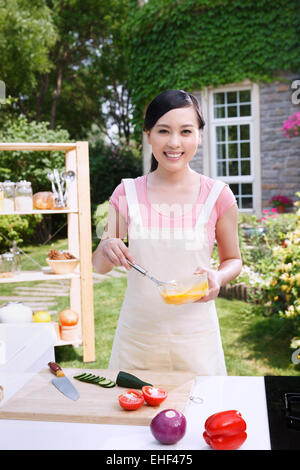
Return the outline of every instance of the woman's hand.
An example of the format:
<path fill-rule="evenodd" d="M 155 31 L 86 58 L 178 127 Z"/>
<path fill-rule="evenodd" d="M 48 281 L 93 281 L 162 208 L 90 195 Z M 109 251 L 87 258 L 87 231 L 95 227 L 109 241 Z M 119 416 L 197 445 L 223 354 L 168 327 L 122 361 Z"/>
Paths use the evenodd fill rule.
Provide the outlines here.
<path fill-rule="evenodd" d="M 220 289 L 221 286 L 219 278 L 218 271 L 216 271 L 212 269 L 197 267 L 194 273 L 195 274 L 207 273 L 208 283 L 208 291 L 206 295 L 196 302 L 201 303 L 207 302 L 213 300 L 218 296 Z"/>
<path fill-rule="evenodd" d="M 129 250 L 122 240 L 118 238 L 109 238 L 102 241 L 99 246 L 99 249 L 103 257 L 107 259 L 111 263 L 116 266 L 124 266 L 128 270 L 132 269 L 131 268 L 126 259 L 135 264 L 135 261 L 131 254 Z"/>

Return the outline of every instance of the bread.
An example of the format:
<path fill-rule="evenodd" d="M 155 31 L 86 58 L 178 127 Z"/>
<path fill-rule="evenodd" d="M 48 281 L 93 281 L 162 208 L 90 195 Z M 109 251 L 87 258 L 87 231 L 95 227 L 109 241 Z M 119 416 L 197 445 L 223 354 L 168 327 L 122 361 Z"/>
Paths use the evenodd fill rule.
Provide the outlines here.
<path fill-rule="evenodd" d="M 43 210 L 47 210 L 56 209 L 56 204 L 54 196 L 52 192 L 48 192 L 44 191 L 46 192 L 39 192 L 34 194 L 33 197 L 33 205 L 35 209 Z"/>

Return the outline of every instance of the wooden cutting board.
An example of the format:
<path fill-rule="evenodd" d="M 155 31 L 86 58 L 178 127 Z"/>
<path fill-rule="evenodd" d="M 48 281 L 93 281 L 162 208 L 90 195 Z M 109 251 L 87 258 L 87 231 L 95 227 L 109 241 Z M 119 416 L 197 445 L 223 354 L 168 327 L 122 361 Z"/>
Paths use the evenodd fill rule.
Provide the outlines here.
<path fill-rule="evenodd" d="M 154 416 L 163 409 L 172 408 L 184 413 L 186 408 L 195 378 L 195 374 L 176 372 L 161 372 L 138 370 L 126 371 L 151 384 L 168 392 L 168 397 L 159 407 L 153 407 L 146 404 L 134 411 L 126 411 L 119 406 L 118 396 L 128 389 L 122 387 L 104 388 L 97 385 L 80 382 L 72 377 L 83 372 L 89 372 L 99 376 L 104 376 L 109 379 L 115 380 L 119 371 L 92 369 L 64 369 L 65 374 L 70 380 L 78 391 L 80 396 L 77 401 L 71 400 L 58 391 L 51 381 L 55 376 L 48 369 L 44 369 L 31 380 L 0 409 L 0 419 L 13 419 L 47 421 L 94 423 L 126 425 L 149 425 Z"/>

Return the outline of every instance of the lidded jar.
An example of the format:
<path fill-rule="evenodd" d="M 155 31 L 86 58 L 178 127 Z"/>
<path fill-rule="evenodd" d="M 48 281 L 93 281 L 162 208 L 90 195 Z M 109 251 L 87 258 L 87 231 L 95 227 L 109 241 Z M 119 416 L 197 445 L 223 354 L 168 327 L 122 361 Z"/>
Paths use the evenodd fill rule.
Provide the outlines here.
<path fill-rule="evenodd" d="M 15 198 L 15 210 L 18 211 L 25 212 L 34 210 L 33 209 L 33 195 L 32 191 L 31 182 L 25 181 L 27 180 L 23 180 L 16 183 Z"/>
<path fill-rule="evenodd" d="M 7 180 L 2 183 L 4 200 L 3 198 L 3 208 L 4 212 L 14 212 L 15 206 L 15 200 L 14 202 L 15 194 L 15 183 Z"/>
<path fill-rule="evenodd" d="M 3 253 L 1 256 L 2 261 L 1 266 L 2 273 L 6 273 L 8 275 L 13 275 L 15 271 L 14 255 L 13 253 L 7 252 L 8 253 Z"/>

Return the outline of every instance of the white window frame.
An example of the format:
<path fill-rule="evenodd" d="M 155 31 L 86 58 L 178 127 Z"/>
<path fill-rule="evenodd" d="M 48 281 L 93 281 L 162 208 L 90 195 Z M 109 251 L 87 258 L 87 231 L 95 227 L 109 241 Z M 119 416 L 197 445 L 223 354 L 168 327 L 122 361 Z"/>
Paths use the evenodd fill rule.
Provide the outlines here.
<path fill-rule="evenodd" d="M 206 125 L 203 134 L 203 165 L 204 173 L 215 179 L 219 179 L 229 184 L 242 183 L 252 183 L 253 187 L 253 209 L 239 209 L 240 212 L 245 212 L 261 214 L 261 175 L 260 152 L 260 128 L 259 124 L 260 120 L 259 105 L 259 86 L 246 80 L 240 84 L 235 83 L 228 85 L 215 88 L 209 87 L 205 88 L 202 92 L 201 101 L 202 109 L 207 126 Z M 227 125 L 246 124 L 250 124 L 250 140 L 251 162 L 251 175 L 243 176 L 217 176 L 216 139 L 215 127 L 219 125 Z M 232 118 L 214 118 L 213 99 L 213 93 L 239 91 L 242 90 L 251 90 L 251 116 Z"/>

